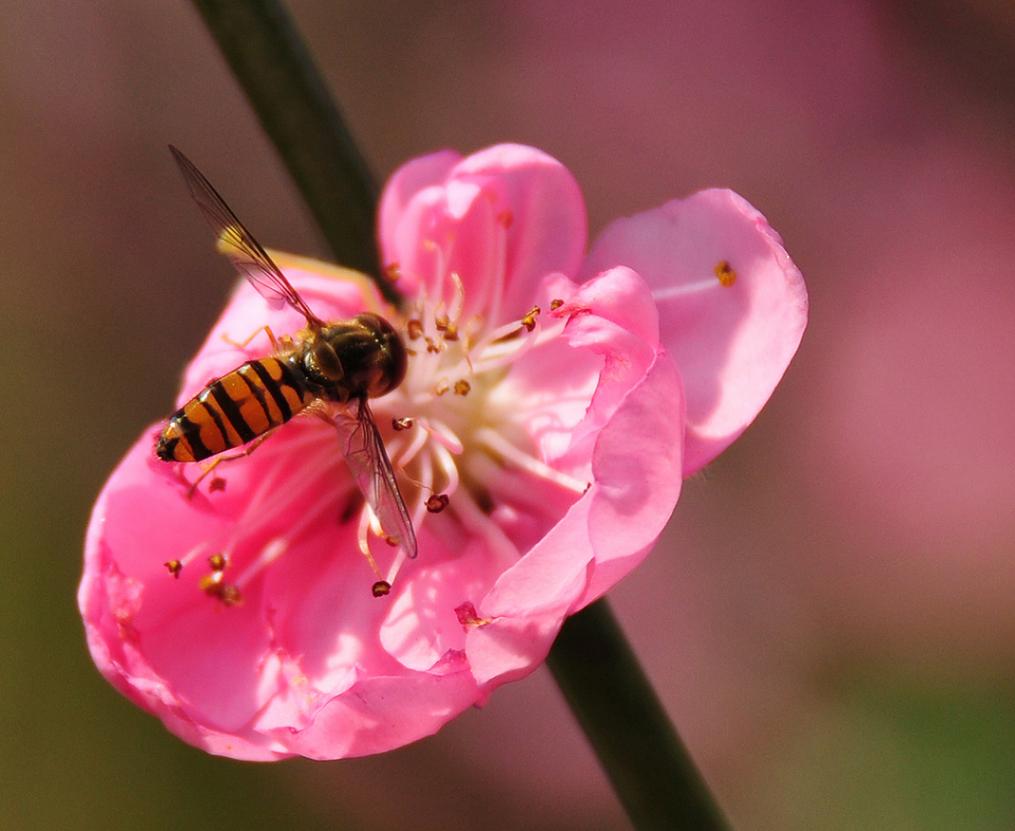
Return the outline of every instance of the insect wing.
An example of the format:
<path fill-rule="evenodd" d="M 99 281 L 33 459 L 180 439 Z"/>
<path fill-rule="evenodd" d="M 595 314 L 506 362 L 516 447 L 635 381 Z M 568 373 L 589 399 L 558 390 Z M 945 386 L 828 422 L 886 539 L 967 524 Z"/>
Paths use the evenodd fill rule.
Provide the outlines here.
<path fill-rule="evenodd" d="M 276 309 L 288 304 L 304 315 L 310 327 L 317 328 L 322 324 L 264 249 L 240 221 L 207 179 L 189 159 L 171 144 L 170 149 L 182 173 L 189 190 L 205 217 L 216 233 L 218 246 L 229 258 L 239 273 Z"/>
<path fill-rule="evenodd" d="M 415 558 L 417 554 L 417 541 L 410 517 L 397 485 L 392 467 L 381 437 L 374 422 L 367 403 L 364 399 L 359 405 L 357 414 L 341 413 L 335 417 L 334 424 L 339 434 L 345 459 L 361 492 L 378 519 L 386 535 L 402 547 L 408 557 Z"/>

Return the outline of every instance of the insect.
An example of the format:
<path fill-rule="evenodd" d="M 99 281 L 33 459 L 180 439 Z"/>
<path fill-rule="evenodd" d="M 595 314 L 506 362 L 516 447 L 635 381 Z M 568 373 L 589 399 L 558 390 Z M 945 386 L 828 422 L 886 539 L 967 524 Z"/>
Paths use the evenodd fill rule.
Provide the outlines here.
<path fill-rule="evenodd" d="M 177 148 L 169 146 L 190 191 L 237 271 L 275 308 L 290 306 L 303 314 L 307 326 L 295 336 L 277 341 L 270 329 L 264 327 L 275 348 L 273 354 L 248 362 L 212 381 L 171 416 L 159 436 L 155 450 L 157 457 L 168 462 L 197 462 L 214 456 L 191 490 L 221 462 L 249 455 L 270 433 L 303 411 L 327 420 L 337 430 L 346 461 L 361 492 L 380 523 L 389 541 L 402 547 L 407 556 L 416 557 L 417 545 L 414 530 L 386 451 L 368 405 L 368 399 L 384 395 L 401 384 L 407 369 L 407 353 L 398 332 L 381 316 L 367 312 L 348 320 L 325 321 L 315 315 L 264 249 L 248 231 L 197 167 Z M 241 447 L 245 449 L 231 455 L 224 451 Z"/>

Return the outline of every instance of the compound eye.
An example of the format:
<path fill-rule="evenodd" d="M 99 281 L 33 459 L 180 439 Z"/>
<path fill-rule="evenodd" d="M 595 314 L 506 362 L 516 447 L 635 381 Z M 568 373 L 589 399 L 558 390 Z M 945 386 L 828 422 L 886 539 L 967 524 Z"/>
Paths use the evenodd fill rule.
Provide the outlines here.
<path fill-rule="evenodd" d="M 332 381 L 340 381 L 344 376 L 344 370 L 341 362 L 334 348 L 326 341 L 318 338 L 313 345 L 311 352 L 313 365 L 310 369 L 325 378 Z"/>

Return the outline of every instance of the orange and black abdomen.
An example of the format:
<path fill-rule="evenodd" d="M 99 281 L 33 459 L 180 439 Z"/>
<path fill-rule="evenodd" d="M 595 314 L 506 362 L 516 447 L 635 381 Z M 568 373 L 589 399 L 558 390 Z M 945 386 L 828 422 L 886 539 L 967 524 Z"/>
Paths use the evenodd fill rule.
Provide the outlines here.
<path fill-rule="evenodd" d="M 266 357 L 245 364 L 211 383 L 189 401 L 169 419 L 158 441 L 156 453 L 161 460 L 186 462 L 199 461 L 229 449 L 243 445 L 288 420 L 308 406 L 315 398 L 301 372 L 284 358 Z"/>

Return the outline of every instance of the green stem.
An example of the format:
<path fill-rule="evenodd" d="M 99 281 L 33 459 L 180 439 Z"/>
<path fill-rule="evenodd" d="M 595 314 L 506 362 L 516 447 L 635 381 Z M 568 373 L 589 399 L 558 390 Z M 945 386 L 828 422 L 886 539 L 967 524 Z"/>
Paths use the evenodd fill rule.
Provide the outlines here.
<path fill-rule="evenodd" d="M 598 600 L 565 622 L 547 662 L 571 709 L 588 738 L 635 828 L 698 831 L 724 831 L 728 828 L 697 769 L 681 741 L 605 600 Z"/>
<path fill-rule="evenodd" d="M 373 276 L 386 299 L 398 303 L 399 297 L 389 281 L 380 279 L 374 230 L 377 189 L 370 172 L 322 78 L 287 11 L 278 0 L 192 0 L 295 181 L 338 262 Z"/>

